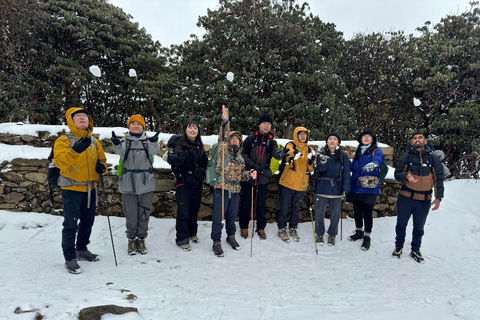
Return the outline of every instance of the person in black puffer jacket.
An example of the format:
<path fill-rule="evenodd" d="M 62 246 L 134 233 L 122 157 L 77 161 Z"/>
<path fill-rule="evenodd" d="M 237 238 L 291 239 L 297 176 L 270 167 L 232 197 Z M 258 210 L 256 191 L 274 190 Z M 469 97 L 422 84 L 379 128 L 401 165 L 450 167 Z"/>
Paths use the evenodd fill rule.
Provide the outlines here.
<path fill-rule="evenodd" d="M 197 221 L 202 191 L 202 183 L 204 179 L 208 160 L 201 137 L 199 125 L 193 121 L 188 121 L 184 128 L 184 132 L 173 152 L 172 157 L 172 163 L 176 180 L 176 199 L 177 205 L 176 228 L 176 242 L 183 250 L 187 251 L 191 250 L 189 243 L 189 238 L 194 242 L 198 242 L 197 232 L 198 226 Z"/>

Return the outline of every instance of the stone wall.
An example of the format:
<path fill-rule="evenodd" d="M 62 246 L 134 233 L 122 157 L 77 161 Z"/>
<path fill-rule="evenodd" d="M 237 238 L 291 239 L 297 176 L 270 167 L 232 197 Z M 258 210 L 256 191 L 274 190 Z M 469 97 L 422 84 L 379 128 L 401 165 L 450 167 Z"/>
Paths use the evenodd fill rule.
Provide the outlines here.
<path fill-rule="evenodd" d="M 54 214 L 61 214 L 61 194 L 59 190 L 52 190 L 53 204 L 51 198 L 47 180 L 48 160 L 15 159 L 10 162 L 5 161 L 0 166 L 0 209 L 12 211 L 23 211 L 42 212 Z M 170 169 L 154 169 L 157 184 L 153 199 L 152 216 L 159 218 L 174 218 L 176 213 L 176 205 L 174 191 L 174 178 Z M 394 180 L 387 179 L 382 186 L 382 194 L 378 199 L 377 204 L 374 208 L 374 217 L 390 216 L 396 214 L 396 198 L 400 184 Z M 16 145 L 29 145 L 39 147 L 51 147 L 56 138 L 46 131 L 38 133 L 38 137 L 6 134 L 0 134 L 0 143 Z M 112 173 L 104 177 L 105 191 L 110 215 L 123 217 L 121 195 L 117 192 L 118 177 Z M 276 221 L 276 215 L 279 208 L 278 178 L 273 176 L 268 186 L 269 196 L 266 201 L 268 209 L 267 219 L 270 223 Z M 199 216 L 199 220 L 211 220 L 213 197 L 211 187 L 204 184 Z M 310 215 L 306 199 L 304 199 L 300 215 L 300 221 L 310 221 Z M 103 192 L 99 185 L 99 205 L 98 210 L 99 214 L 105 214 L 104 197 Z M 353 204 L 345 203 L 343 207 L 343 215 L 353 216 Z M 106 152 L 113 153 L 110 140 L 104 139 L 101 144 L 105 147 Z M 165 145 L 161 143 L 162 150 L 160 156 L 165 151 Z M 351 150 L 346 150 L 351 155 Z"/>

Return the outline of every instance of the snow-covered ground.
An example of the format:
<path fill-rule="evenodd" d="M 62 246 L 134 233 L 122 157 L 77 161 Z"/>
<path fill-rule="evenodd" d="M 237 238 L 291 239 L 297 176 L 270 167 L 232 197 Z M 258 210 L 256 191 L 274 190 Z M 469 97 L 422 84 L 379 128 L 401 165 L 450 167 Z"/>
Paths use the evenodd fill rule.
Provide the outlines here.
<path fill-rule="evenodd" d="M 210 238 L 211 222 L 199 222 L 200 244 L 192 244 L 193 250 L 185 253 L 175 245 L 175 220 L 151 218 L 148 242 L 149 253 L 143 256 L 127 256 L 124 219 L 112 216 L 111 221 L 118 263 L 115 267 L 106 216 L 97 217 L 91 238 L 90 250 L 102 256 L 98 262 L 80 262 L 83 273 L 71 276 L 64 268 L 60 243 L 61 239 L 62 217 L 45 214 L 0 211 L 0 249 L 2 260 L 0 267 L 0 319 L 33 319 L 33 313 L 14 314 L 14 309 L 31 310 L 36 309 L 47 319 L 74 319 L 81 309 L 90 306 L 112 304 L 137 307 L 140 315 L 104 316 L 103 319 L 377 319 L 480 319 L 480 278 L 477 271 L 480 261 L 480 214 L 476 197 L 480 194 L 480 182 L 471 180 L 455 180 L 446 183 L 446 196 L 439 210 L 430 213 L 427 221 L 422 249 L 426 262 L 420 265 L 404 254 L 401 259 L 393 258 L 395 217 L 375 219 L 370 252 L 360 251 L 360 242 L 350 243 L 346 237 L 354 228 L 353 219 L 343 220 L 343 242 L 338 239 L 336 247 L 323 246 L 315 253 L 311 223 L 300 223 L 299 231 L 302 238 L 300 242 L 283 243 L 276 235 L 276 225 L 270 223 L 266 229 L 268 240 L 253 239 L 253 255 L 250 257 L 250 239 L 238 238 L 242 247 L 240 251 L 234 251 L 223 242 L 226 257 L 218 258 L 213 255 Z M 407 235 L 407 247 L 411 239 L 411 223 Z M 131 294 L 137 298 L 132 301 L 126 299 Z"/>
<path fill-rule="evenodd" d="M 89 250 L 102 256 L 98 262 L 79 262 L 83 271 L 80 275 L 71 275 L 64 269 L 61 243 L 62 217 L 38 213 L 0 211 L 0 319 L 33 319 L 34 313 L 13 314 L 15 309 L 36 310 L 47 319 L 75 319 L 82 308 L 110 304 L 137 307 L 140 313 L 121 316 L 108 315 L 101 319 L 262 319 L 266 320 L 297 319 L 442 319 L 480 319 L 480 277 L 478 273 L 480 262 L 480 212 L 476 198 L 480 193 L 480 182 L 472 180 L 454 180 L 446 183 L 446 195 L 439 210 L 429 213 L 422 249 L 426 262 L 420 265 L 408 257 L 412 226 L 410 222 L 404 256 L 400 259 L 392 258 L 395 234 L 395 217 L 375 219 L 370 252 L 360 251 L 360 242 L 351 243 L 346 238 L 354 229 L 353 219 L 343 220 L 343 242 L 337 236 L 337 245 L 318 247 L 318 256 L 315 252 L 311 222 L 299 224 L 300 242 L 283 243 L 276 235 L 276 224 L 267 225 L 267 241 L 253 238 L 253 256 L 250 255 L 250 239 L 238 238 L 242 250 L 234 252 L 223 239 L 225 258 L 216 258 L 211 250 L 211 222 L 199 222 L 200 244 L 192 244 L 193 250 L 185 253 L 175 245 L 175 220 L 151 218 L 147 244 L 149 251 L 145 256 L 127 256 L 124 218 L 110 217 L 116 249 L 118 267 L 114 262 L 107 218 L 103 216 L 96 217 Z M 0 162 L 18 157 L 47 158 L 50 148 L 0 145 Z M 16 133 L 17 126 L 20 134 L 35 134 L 35 130 L 59 131 L 59 127 L 0 124 L 0 132 Z M 111 127 L 94 130 L 107 138 L 111 136 Z M 216 136 L 205 137 L 206 143 L 215 142 Z M 156 167 L 167 165 L 157 156 Z M 118 159 L 108 154 L 109 163 L 115 164 Z M 113 128 L 120 134 L 126 128 Z M 134 300 L 126 299 L 133 294 Z"/>

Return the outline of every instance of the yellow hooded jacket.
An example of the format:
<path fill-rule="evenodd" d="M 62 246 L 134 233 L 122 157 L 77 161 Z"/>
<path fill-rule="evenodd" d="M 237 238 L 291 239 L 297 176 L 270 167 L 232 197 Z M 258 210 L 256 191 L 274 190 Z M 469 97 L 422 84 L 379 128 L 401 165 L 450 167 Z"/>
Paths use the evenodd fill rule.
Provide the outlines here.
<path fill-rule="evenodd" d="M 62 135 L 55 141 L 54 150 L 54 165 L 61 170 L 60 175 L 67 178 L 72 179 L 81 184 L 67 187 L 61 187 L 62 189 L 67 190 L 83 192 L 87 192 L 93 188 L 92 184 L 99 179 L 99 174 L 94 170 L 98 160 L 106 167 L 106 157 L 103 148 L 97 138 L 94 138 L 96 143 L 92 143 L 83 153 L 78 153 L 70 147 L 70 138 L 66 135 Z M 65 115 L 67 123 L 71 133 L 75 136 L 75 142 L 84 137 L 91 136 L 93 129 L 93 121 L 89 113 L 85 110 L 81 108 L 69 108 Z M 78 111 L 82 111 L 89 115 L 89 125 L 87 129 L 83 130 L 79 129 L 75 126 L 72 114 Z"/>
<path fill-rule="evenodd" d="M 314 170 L 313 166 L 308 164 L 308 141 L 310 137 L 309 131 L 304 127 L 296 127 L 293 136 L 293 142 L 297 148 L 295 149 L 301 153 L 300 159 L 295 160 L 295 170 L 293 170 L 293 156 L 294 150 L 290 142 L 286 145 L 286 149 L 288 156 L 284 160 L 288 163 L 285 167 L 279 181 L 279 184 L 290 189 L 297 191 L 306 191 L 309 180 L 309 175 L 306 173 Z M 298 138 L 298 133 L 302 131 L 307 131 L 307 138 L 305 143 L 301 143 Z"/>

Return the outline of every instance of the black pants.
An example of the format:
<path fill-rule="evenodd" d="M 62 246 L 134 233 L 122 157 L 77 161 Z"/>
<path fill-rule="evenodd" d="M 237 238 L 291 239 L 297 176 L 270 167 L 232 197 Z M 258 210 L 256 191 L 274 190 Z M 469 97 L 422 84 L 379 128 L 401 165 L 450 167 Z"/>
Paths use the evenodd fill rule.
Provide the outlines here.
<path fill-rule="evenodd" d="M 426 222 L 429 211 L 431 201 L 419 200 L 415 200 L 399 194 L 397 204 L 397 212 L 396 235 L 395 247 L 402 249 L 405 241 L 406 229 L 410 218 L 413 214 L 413 226 L 411 248 L 414 252 L 420 250 L 423 234 L 424 236 L 424 226 Z"/>
<path fill-rule="evenodd" d="M 76 258 L 76 250 L 81 251 L 87 250 L 87 246 L 90 242 L 89 240 L 91 233 L 92 227 L 94 223 L 96 207 L 96 189 L 91 190 L 90 208 L 87 208 L 88 200 L 88 193 L 66 190 L 62 190 L 63 212 L 64 220 L 62 234 L 62 248 L 66 262 Z"/>
<path fill-rule="evenodd" d="M 189 237 L 195 236 L 197 233 L 198 226 L 197 222 L 201 199 L 202 191 L 202 184 L 195 188 L 192 188 L 181 185 L 176 187 L 177 216 L 176 217 L 176 243 L 180 245 L 189 243 Z"/>
<path fill-rule="evenodd" d="M 242 182 L 242 194 L 240 211 L 239 218 L 239 224 L 241 229 L 248 229 L 248 225 L 250 220 L 251 212 L 252 189 L 255 186 L 246 182 Z M 266 225 L 266 216 L 267 208 L 266 204 L 267 190 L 267 184 L 261 185 L 257 184 L 258 192 L 254 188 L 254 193 L 257 192 L 257 195 L 254 194 L 255 199 L 254 206 L 256 206 L 257 229 L 265 229 Z"/>
<path fill-rule="evenodd" d="M 353 204 L 354 208 L 354 213 L 355 225 L 357 229 L 362 229 L 363 227 L 363 221 L 365 224 L 365 232 L 367 233 L 371 233 L 373 225 L 373 218 L 372 214 L 374 205 L 370 205 L 358 200 L 354 200 Z"/>

